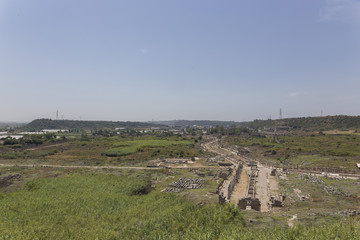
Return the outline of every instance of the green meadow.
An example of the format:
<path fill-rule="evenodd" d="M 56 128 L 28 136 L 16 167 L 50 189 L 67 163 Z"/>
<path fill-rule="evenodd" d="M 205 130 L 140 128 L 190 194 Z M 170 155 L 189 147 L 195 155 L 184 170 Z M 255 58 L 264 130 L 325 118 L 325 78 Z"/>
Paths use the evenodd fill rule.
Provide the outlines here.
<path fill-rule="evenodd" d="M 148 176 L 134 173 L 127 176 L 117 174 L 83 173 L 72 173 L 61 177 L 30 181 L 25 184 L 22 190 L 0 195 L 0 239 L 360 239 L 360 224 L 353 219 L 346 222 L 306 228 L 300 225 L 294 228 L 280 227 L 271 228 L 267 227 L 259 229 L 247 226 L 242 213 L 232 205 L 221 205 L 215 204 L 199 205 L 171 193 L 162 193 L 157 190 L 149 190 Z"/>
<path fill-rule="evenodd" d="M 148 160 L 160 158 L 185 158 L 198 157 L 201 155 L 199 145 L 194 138 L 188 137 L 172 136 L 149 135 L 145 136 L 115 136 L 111 137 L 97 136 L 88 136 L 74 139 L 70 138 L 65 141 L 59 143 L 55 142 L 46 142 L 37 146 L 29 146 L 25 145 L 14 148 L 14 146 L 0 146 L 0 160 L 4 160 L 9 163 L 30 164 L 42 163 L 47 164 L 56 164 L 67 165 L 71 164 L 82 165 L 111 165 L 144 166 Z"/>
<path fill-rule="evenodd" d="M 271 137 L 248 136 L 244 137 L 238 137 L 230 136 L 226 137 L 225 142 L 229 145 L 233 146 L 248 147 L 252 150 L 253 155 L 264 160 L 276 163 L 283 163 L 285 160 L 287 163 L 298 164 L 305 164 L 305 166 L 339 167 L 341 167 L 348 169 L 356 169 L 355 164 L 359 161 L 360 151 L 360 136 L 356 134 L 333 135 L 331 134 L 309 134 L 307 135 L 279 136 L 277 142 Z"/>
<path fill-rule="evenodd" d="M 104 152 L 105 155 L 113 157 L 133 154 L 139 151 L 144 151 L 145 146 L 146 147 L 151 148 L 159 147 L 163 148 L 171 146 L 182 145 L 186 145 L 190 146 L 194 144 L 194 142 L 192 141 L 187 140 L 171 139 L 143 139 L 139 138 L 141 139 L 135 139 L 131 141 L 120 141 L 113 143 L 113 148 L 110 149 Z"/>

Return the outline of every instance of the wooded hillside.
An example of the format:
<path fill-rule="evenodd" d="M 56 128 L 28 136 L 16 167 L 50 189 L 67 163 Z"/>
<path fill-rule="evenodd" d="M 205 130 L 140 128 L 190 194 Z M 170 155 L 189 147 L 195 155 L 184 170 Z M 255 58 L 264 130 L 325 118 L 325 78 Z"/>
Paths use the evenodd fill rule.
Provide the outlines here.
<path fill-rule="evenodd" d="M 36 119 L 25 126 L 21 129 L 28 131 L 36 131 L 44 129 L 67 129 L 90 130 L 104 129 L 127 128 L 137 128 L 154 127 L 158 127 L 163 125 L 141 122 L 129 122 L 97 121 L 89 121 L 67 120 L 62 120 L 40 119 Z"/>
<path fill-rule="evenodd" d="M 245 126 L 257 129 L 265 127 L 271 127 L 286 126 L 290 127 L 294 129 L 313 130 L 323 130 L 342 129 L 346 130 L 347 129 L 360 129 L 360 116 L 351 116 L 339 115 L 337 116 L 311 117 L 294 118 L 271 120 L 255 120 L 246 124 Z"/>

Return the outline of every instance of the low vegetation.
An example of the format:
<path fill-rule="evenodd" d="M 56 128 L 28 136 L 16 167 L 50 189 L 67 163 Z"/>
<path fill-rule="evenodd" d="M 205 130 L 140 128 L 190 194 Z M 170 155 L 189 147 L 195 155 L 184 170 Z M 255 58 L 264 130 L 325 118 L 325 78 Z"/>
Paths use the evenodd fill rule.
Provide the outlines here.
<path fill-rule="evenodd" d="M 260 158 L 275 163 L 281 163 L 302 164 L 315 166 L 334 167 L 343 167 L 352 169 L 356 169 L 355 164 L 359 161 L 358 156 L 360 156 L 360 136 L 356 134 L 339 135 L 325 134 L 310 134 L 306 135 L 279 136 L 276 142 L 272 137 L 252 136 L 249 135 L 241 137 L 235 136 L 228 136 L 225 141 L 228 145 L 233 146 L 248 147 L 252 149 L 252 153 L 257 155 Z"/>
<path fill-rule="evenodd" d="M 13 160 L 10 162 L 16 162 L 32 164 L 38 162 L 50 164 L 63 164 L 108 165 L 144 165 L 148 160 L 162 158 L 188 158 L 197 157 L 201 155 L 200 149 L 196 139 L 188 137 L 156 135 L 154 134 L 139 136 L 116 136 L 110 137 L 89 135 L 72 137 L 72 133 L 63 136 L 57 140 L 53 135 L 48 134 L 40 135 L 31 135 L 31 138 L 19 139 L 12 145 L 0 145 L 0 159 Z M 30 144 L 25 142 L 38 140 L 42 144 Z M 50 139 L 46 136 L 52 136 Z"/>
<path fill-rule="evenodd" d="M 358 222 L 354 220 L 346 222 L 306 228 L 299 226 L 292 229 L 279 227 L 273 228 L 256 229 L 247 227 L 243 216 L 239 210 L 231 205 L 222 205 L 213 204 L 201 206 L 188 201 L 171 193 L 161 193 L 155 190 L 149 193 L 146 190 L 148 186 L 148 181 L 144 175 L 134 176 L 128 176 L 108 174 L 73 174 L 62 177 L 31 181 L 24 185 L 24 190 L 0 195 L 0 239 L 7 239 L 255 239 L 358 239 L 360 235 Z"/>
<path fill-rule="evenodd" d="M 163 148 L 171 146 L 180 145 L 184 145 L 193 146 L 194 142 L 192 141 L 180 139 L 145 139 L 139 138 L 141 139 L 135 139 L 131 141 L 120 141 L 116 142 L 112 145 L 115 147 L 108 150 L 103 153 L 104 155 L 112 157 L 121 156 L 132 154 L 143 151 L 145 147 L 152 148 L 159 147 Z"/>
<path fill-rule="evenodd" d="M 187 135 L 173 135 L 166 133 L 142 133 L 130 130 L 121 133 L 105 130 L 98 130 L 87 133 L 83 132 L 54 134 L 27 136 L 15 142 L 5 138 L 6 144 L 0 146 L 0 163 L 26 164 L 32 167 L 0 167 L 0 179 L 10 175 L 19 176 L 5 181 L 0 188 L 0 239 L 360 239 L 360 225 L 358 217 L 350 217 L 341 213 L 345 210 L 350 212 L 359 208 L 359 180 L 338 180 L 321 177 L 321 184 L 307 182 L 297 174 L 287 174 L 285 178 L 279 178 L 282 193 L 286 196 L 285 207 L 266 213 L 240 210 L 231 204 L 219 205 L 216 190 L 221 181 L 218 177 L 217 164 L 211 163 L 211 169 L 190 169 L 194 166 L 210 166 L 207 158 L 213 155 L 204 153 L 199 145 L 209 138 L 195 128 L 195 131 L 186 130 Z M 259 136 L 253 131 L 244 127 L 228 128 L 219 126 L 212 129 L 213 136 L 226 135 L 222 140 L 222 145 L 240 150 L 261 160 L 279 164 L 297 164 L 305 166 L 329 166 L 353 169 L 360 156 L 360 137 L 357 133 L 345 134 L 325 134 L 321 132 L 304 132 L 298 135 L 282 136 L 277 139 Z M 135 170 L 134 166 L 146 167 L 150 160 L 164 158 L 192 158 L 192 162 L 187 164 L 187 169 L 174 168 Z M 185 190 L 178 194 L 161 191 L 180 178 L 202 178 L 204 185 L 201 189 Z M 84 165 L 103 166 L 100 168 L 53 168 L 32 166 L 42 163 L 64 165 Z M 131 170 L 107 169 L 110 165 L 131 167 Z M 293 228 L 288 228 L 288 221 L 294 215 L 298 216 Z M 325 187 L 336 189 L 338 194 L 324 191 Z M 174 167 L 186 166 L 183 162 Z"/>

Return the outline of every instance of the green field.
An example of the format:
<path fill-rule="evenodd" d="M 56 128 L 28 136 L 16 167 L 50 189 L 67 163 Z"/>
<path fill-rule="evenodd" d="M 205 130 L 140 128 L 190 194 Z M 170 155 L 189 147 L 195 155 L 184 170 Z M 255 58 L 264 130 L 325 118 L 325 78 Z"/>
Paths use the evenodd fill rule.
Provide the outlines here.
<path fill-rule="evenodd" d="M 241 146 L 255 146 L 257 145 L 281 152 L 284 151 L 302 152 L 316 154 L 338 156 L 356 156 L 360 155 L 360 135 L 350 134 L 352 135 L 318 135 L 296 136 L 280 136 L 278 137 L 280 141 L 284 141 L 283 143 L 279 143 L 274 141 L 270 138 L 260 137 L 254 137 L 242 138 L 230 137 L 226 140 L 230 143 L 235 144 Z"/>
<path fill-rule="evenodd" d="M 245 137 L 235 137 L 231 136 L 226 138 L 224 142 L 230 146 L 236 145 L 242 147 L 248 147 L 251 149 L 254 156 L 273 163 L 305 164 L 305 166 L 341 167 L 348 169 L 356 169 L 356 163 L 359 162 L 360 150 L 360 136 L 356 134 L 336 135 L 313 134 L 311 135 L 285 136 L 278 136 L 278 143 L 270 137 L 249 136 Z"/>
<path fill-rule="evenodd" d="M 198 157 L 201 155 L 199 147 L 193 138 L 187 137 L 187 138 L 176 136 L 166 136 L 149 135 L 147 136 L 116 136 L 112 137 L 94 136 L 81 137 L 60 142 L 52 142 L 48 141 L 36 146 L 10 146 L 0 145 L 0 160 L 10 163 L 29 164 L 41 163 L 48 164 L 57 164 L 66 165 L 70 164 L 85 165 L 127 165 L 144 166 L 148 160 L 162 158 L 184 158 Z"/>
<path fill-rule="evenodd" d="M 0 194 L 0 239 L 358 239 L 360 235 L 358 222 L 350 220 L 342 223 L 327 224 L 322 226 L 304 228 L 299 226 L 292 229 L 279 227 L 255 229 L 247 225 L 242 213 L 231 205 L 222 206 L 217 204 L 197 205 L 181 196 L 169 193 L 160 193 L 157 188 L 147 193 L 148 181 L 152 176 L 142 173 L 87 173 L 81 172 L 68 174 L 55 178 L 47 178 L 40 180 L 33 180 L 24 184 L 23 189 L 10 193 Z M 159 171 L 158 177 L 163 174 Z"/>
<path fill-rule="evenodd" d="M 123 156 L 136 153 L 136 152 L 140 151 L 144 151 L 145 146 L 146 147 L 151 148 L 159 147 L 163 148 L 171 146 L 182 145 L 186 145 L 191 146 L 195 143 L 192 141 L 175 139 L 177 140 L 171 139 L 135 139 L 131 141 L 120 141 L 113 143 L 113 148 L 110 149 L 104 152 L 104 155 L 114 157 L 119 156 Z"/>

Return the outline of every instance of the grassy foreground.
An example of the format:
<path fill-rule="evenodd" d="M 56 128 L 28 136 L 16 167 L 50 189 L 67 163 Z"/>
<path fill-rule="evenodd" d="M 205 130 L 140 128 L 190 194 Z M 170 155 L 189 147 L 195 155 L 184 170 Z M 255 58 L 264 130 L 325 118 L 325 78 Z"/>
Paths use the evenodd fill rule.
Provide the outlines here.
<path fill-rule="evenodd" d="M 156 190 L 146 194 L 148 184 L 147 180 L 143 175 L 123 176 L 118 176 L 107 174 L 70 174 L 64 177 L 52 178 L 29 182 L 25 185 L 24 190 L 6 194 L 0 194 L 0 239 L 360 239 L 360 224 L 356 220 L 318 227 L 303 228 L 299 226 L 292 229 L 286 228 L 275 228 L 256 229 L 246 227 L 244 219 L 240 211 L 230 205 L 221 206 L 216 204 L 202 206 L 196 205 L 173 194 L 161 193 Z"/>

